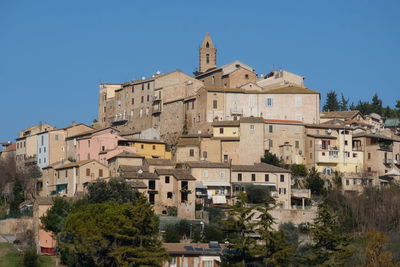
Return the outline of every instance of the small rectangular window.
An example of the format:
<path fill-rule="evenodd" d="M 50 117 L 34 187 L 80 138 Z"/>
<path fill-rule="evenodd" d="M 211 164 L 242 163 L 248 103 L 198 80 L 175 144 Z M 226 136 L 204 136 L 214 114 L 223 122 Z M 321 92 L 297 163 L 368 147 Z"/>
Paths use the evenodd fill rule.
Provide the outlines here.
<path fill-rule="evenodd" d="M 240 173 L 238 173 L 238 181 L 242 181 L 242 174 Z"/>
<path fill-rule="evenodd" d="M 90 176 L 90 168 L 86 168 L 86 176 Z"/>
<path fill-rule="evenodd" d="M 103 177 L 103 169 L 99 169 L 99 177 Z"/>
<path fill-rule="evenodd" d="M 265 102 L 266 106 L 267 107 L 272 107 L 273 105 L 273 99 L 271 98 L 266 98 L 266 104 Z"/>
<path fill-rule="evenodd" d="M 220 128 L 219 130 L 220 134 L 223 134 L 224 132 L 224 128 Z"/>
<path fill-rule="evenodd" d="M 217 109 L 218 106 L 217 101 L 218 100 L 213 100 L 213 109 Z"/>
<path fill-rule="evenodd" d="M 165 176 L 165 182 L 166 184 L 170 183 L 170 176 Z"/>
<path fill-rule="evenodd" d="M 206 159 L 207 159 L 207 155 L 208 157 L 207 152 L 208 151 L 203 151 L 203 158 Z"/>
<path fill-rule="evenodd" d="M 265 174 L 265 182 L 269 182 L 269 174 Z"/>
<path fill-rule="evenodd" d="M 250 125 L 250 130 L 255 130 L 255 125 Z"/>
<path fill-rule="evenodd" d="M 134 105 L 134 101 L 135 102 L 133 97 L 131 100 L 131 104 Z"/>
<path fill-rule="evenodd" d="M 251 174 L 251 179 L 253 182 L 256 181 L 256 174 Z"/>
<path fill-rule="evenodd" d="M 141 96 L 141 103 L 144 103 L 144 96 Z"/>
<path fill-rule="evenodd" d="M 190 157 L 194 157 L 194 149 L 190 149 L 189 151 L 189 155 Z"/>
<path fill-rule="evenodd" d="M 269 133 L 272 133 L 273 131 L 273 126 L 271 125 L 269 125 Z"/>
<path fill-rule="evenodd" d="M 154 180 L 150 180 L 149 183 L 149 189 L 154 190 L 156 189 L 156 181 Z"/>
<path fill-rule="evenodd" d="M 284 182 L 285 180 L 285 176 L 284 175 L 280 175 L 280 182 Z"/>
<path fill-rule="evenodd" d="M 299 148 L 299 141 L 296 140 L 295 143 L 295 148 Z"/>

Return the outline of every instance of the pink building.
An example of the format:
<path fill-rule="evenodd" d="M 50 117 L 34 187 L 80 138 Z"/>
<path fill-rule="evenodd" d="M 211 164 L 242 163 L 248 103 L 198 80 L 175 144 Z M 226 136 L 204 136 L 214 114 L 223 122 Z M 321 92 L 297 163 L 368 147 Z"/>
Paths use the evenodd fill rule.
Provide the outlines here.
<path fill-rule="evenodd" d="M 94 159 L 104 164 L 107 164 L 107 160 L 112 157 L 124 151 L 131 152 L 136 152 L 136 147 L 118 146 L 118 140 L 127 140 L 117 135 L 110 133 L 104 133 L 97 135 L 93 135 L 77 139 L 76 159 L 79 161 L 85 160 Z"/>

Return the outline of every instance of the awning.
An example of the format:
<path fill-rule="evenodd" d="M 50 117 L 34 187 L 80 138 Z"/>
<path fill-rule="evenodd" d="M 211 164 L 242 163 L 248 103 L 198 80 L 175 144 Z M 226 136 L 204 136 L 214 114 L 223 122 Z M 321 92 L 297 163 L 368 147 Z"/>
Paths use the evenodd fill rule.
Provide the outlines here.
<path fill-rule="evenodd" d="M 196 182 L 195 185 L 196 188 L 201 189 L 207 189 L 207 187 L 201 182 Z"/>
<path fill-rule="evenodd" d="M 384 175 L 388 176 L 400 176 L 400 172 L 398 170 L 394 169 L 391 170 Z"/>
<path fill-rule="evenodd" d="M 222 195 L 214 195 L 213 197 L 212 195 L 212 200 L 213 204 L 225 204 L 227 203 L 226 198 L 226 196 Z"/>
<path fill-rule="evenodd" d="M 208 187 L 209 186 L 222 186 L 229 187 L 230 185 L 230 183 L 225 181 L 202 181 L 203 185 Z"/>

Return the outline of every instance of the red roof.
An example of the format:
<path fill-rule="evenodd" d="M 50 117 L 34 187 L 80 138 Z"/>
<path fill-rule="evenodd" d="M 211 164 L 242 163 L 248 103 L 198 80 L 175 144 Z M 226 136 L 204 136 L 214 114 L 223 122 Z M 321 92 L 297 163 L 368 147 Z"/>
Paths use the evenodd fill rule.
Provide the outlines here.
<path fill-rule="evenodd" d="M 302 121 L 292 120 L 285 120 L 269 119 L 265 119 L 265 122 L 278 123 L 286 123 L 299 124 L 303 124 L 303 122 Z"/>

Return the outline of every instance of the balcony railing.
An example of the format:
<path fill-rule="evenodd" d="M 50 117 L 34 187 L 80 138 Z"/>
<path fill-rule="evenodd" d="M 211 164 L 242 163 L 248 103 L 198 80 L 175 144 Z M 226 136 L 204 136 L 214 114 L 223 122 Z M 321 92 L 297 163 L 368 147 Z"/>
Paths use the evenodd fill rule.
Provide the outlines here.
<path fill-rule="evenodd" d="M 329 150 L 333 151 L 337 151 L 339 150 L 339 146 L 329 145 L 322 145 L 317 148 L 320 150 L 326 150 L 330 151 Z"/>
<path fill-rule="evenodd" d="M 358 146 L 354 147 L 353 145 L 352 151 L 364 151 L 362 149 L 364 148 L 361 147 L 356 147 Z"/>
<path fill-rule="evenodd" d="M 162 113 L 161 112 L 161 107 L 159 106 L 154 106 L 153 109 L 152 114 Z"/>
<path fill-rule="evenodd" d="M 125 114 L 126 115 L 120 114 L 122 115 L 115 115 L 115 116 L 111 118 L 111 122 L 114 123 L 120 123 L 125 122 L 130 120 L 130 116 Z"/>
<path fill-rule="evenodd" d="M 392 152 L 393 150 L 393 145 L 383 144 L 379 144 L 379 149 L 383 151 L 385 151 Z"/>
<path fill-rule="evenodd" d="M 230 109 L 231 114 L 240 115 L 244 114 L 243 113 L 243 108 L 234 107 Z"/>

